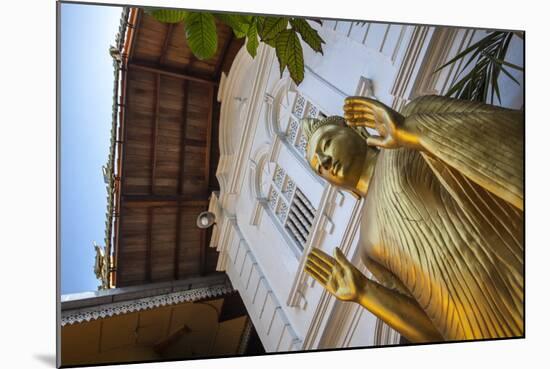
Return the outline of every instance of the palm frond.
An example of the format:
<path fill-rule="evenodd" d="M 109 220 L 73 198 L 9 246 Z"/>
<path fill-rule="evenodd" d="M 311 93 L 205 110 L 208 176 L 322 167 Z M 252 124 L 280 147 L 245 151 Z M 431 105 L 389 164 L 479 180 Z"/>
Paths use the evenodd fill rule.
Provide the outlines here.
<path fill-rule="evenodd" d="M 435 70 L 434 73 L 457 62 L 463 61 L 457 75 L 462 76 L 458 81 L 454 82 L 447 92 L 446 96 L 469 100 L 494 103 L 495 97 L 500 103 L 501 99 L 501 91 L 498 84 L 499 78 L 501 72 L 519 85 L 519 81 L 506 69 L 509 68 L 523 72 L 523 68 L 519 66 L 504 60 L 514 33 L 508 32 L 495 31 L 471 45 L 459 53 Z"/>

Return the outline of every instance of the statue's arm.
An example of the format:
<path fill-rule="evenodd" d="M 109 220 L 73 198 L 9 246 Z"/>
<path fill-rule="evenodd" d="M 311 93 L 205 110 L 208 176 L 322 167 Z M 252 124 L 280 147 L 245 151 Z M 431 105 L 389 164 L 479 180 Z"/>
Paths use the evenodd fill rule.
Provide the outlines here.
<path fill-rule="evenodd" d="M 380 284 L 369 279 L 365 276 L 346 259 L 337 247 L 334 258 L 317 249 L 313 249 L 307 257 L 305 270 L 326 289 L 337 298 L 344 301 L 352 301 L 358 303 L 408 339 L 414 342 L 426 342 L 443 341 L 442 337 L 424 311 L 414 299 L 392 289 L 384 287 Z"/>
<path fill-rule="evenodd" d="M 444 340 L 431 321 L 415 300 L 396 291 L 385 287 L 365 277 L 364 283 L 360 286 L 357 301 L 361 305 L 412 342 L 436 342 Z"/>
<path fill-rule="evenodd" d="M 523 211 L 523 148 L 524 134 L 523 113 L 479 103 L 459 100 L 438 96 L 426 96 L 415 100 L 405 107 L 401 114 L 377 101 L 365 98 L 348 98 L 344 107 L 346 120 L 351 125 L 361 125 L 376 129 L 381 136 L 367 139 L 368 144 L 388 149 L 404 147 L 421 151 L 441 161 L 500 198 Z"/>
<path fill-rule="evenodd" d="M 401 282 L 393 273 L 377 262 L 370 258 L 366 258 L 364 261 L 366 267 L 372 274 L 378 283 L 383 286 L 389 289 L 394 290 L 406 296 L 412 297 L 406 288 Z"/>

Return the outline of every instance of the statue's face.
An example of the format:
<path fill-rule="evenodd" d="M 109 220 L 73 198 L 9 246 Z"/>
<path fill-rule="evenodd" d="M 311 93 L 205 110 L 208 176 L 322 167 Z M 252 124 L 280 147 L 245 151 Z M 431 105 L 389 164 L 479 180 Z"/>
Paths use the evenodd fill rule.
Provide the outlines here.
<path fill-rule="evenodd" d="M 352 129 L 348 127 L 344 127 L 333 124 L 327 124 L 316 130 L 309 141 L 307 149 L 307 159 L 312 169 L 332 184 L 346 188 L 351 190 L 355 190 L 363 169 L 366 158 L 367 150 L 366 142 Z"/>

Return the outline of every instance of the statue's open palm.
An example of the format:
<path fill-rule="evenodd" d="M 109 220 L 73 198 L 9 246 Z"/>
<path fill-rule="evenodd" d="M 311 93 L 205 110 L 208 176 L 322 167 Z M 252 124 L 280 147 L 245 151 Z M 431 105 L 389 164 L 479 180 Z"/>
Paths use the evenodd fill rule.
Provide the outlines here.
<path fill-rule="evenodd" d="M 345 99 L 344 112 L 344 118 L 350 126 L 368 127 L 377 130 L 380 136 L 376 137 L 372 136 L 367 139 L 367 144 L 385 148 L 398 148 L 400 145 L 397 140 L 399 126 L 401 125 L 404 118 L 398 113 L 384 104 L 376 100 L 364 97 L 359 97 L 349 97 Z"/>
<path fill-rule="evenodd" d="M 344 301 L 358 301 L 359 297 L 360 289 L 364 284 L 365 276 L 347 260 L 339 248 L 335 248 L 334 254 L 334 258 L 318 249 L 313 249 L 307 257 L 305 271 L 315 279 L 326 289 L 337 298 Z"/>

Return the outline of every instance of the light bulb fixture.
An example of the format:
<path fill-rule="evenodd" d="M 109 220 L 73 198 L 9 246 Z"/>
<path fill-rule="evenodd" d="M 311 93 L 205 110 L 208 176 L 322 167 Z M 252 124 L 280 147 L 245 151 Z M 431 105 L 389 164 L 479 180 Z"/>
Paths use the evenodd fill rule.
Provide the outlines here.
<path fill-rule="evenodd" d="M 207 211 L 203 211 L 198 215 L 196 224 L 198 228 L 203 229 L 209 228 L 210 227 L 215 224 L 215 214 L 211 212 Z"/>

